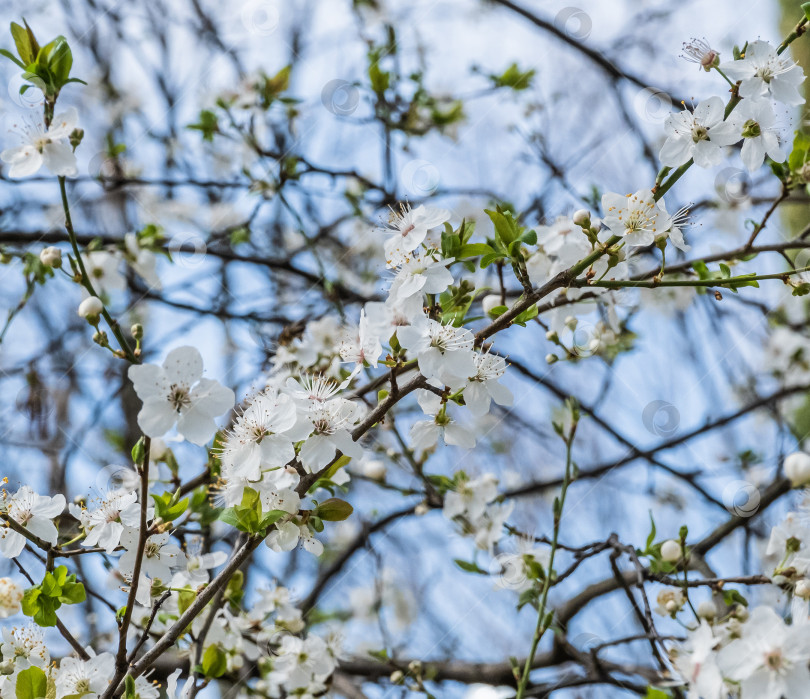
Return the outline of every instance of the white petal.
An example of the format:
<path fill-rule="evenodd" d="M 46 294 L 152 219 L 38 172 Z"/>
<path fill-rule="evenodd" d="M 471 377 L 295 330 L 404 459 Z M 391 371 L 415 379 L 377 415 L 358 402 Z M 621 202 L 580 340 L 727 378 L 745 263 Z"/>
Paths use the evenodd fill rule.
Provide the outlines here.
<path fill-rule="evenodd" d="M 173 408 L 168 401 L 160 399 L 150 399 L 145 401 L 142 408 L 138 414 L 137 421 L 140 428 L 147 437 L 161 437 L 171 429 L 177 419 L 177 413 Z"/>
<path fill-rule="evenodd" d="M 72 177 L 76 175 L 78 171 L 76 157 L 71 148 L 68 144 L 56 142 L 52 142 L 44 146 L 42 155 L 44 163 L 49 170 L 54 174 L 61 176 Z"/>
<path fill-rule="evenodd" d="M 178 419 L 177 430 L 185 439 L 199 446 L 203 446 L 213 437 L 217 430 L 217 426 L 213 418 L 204 411 L 193 405 L 188 409 L 183 411 Z"/>
<path fill-rule="evenodd" d="M 235 402 L 235 393 L 229 388 L 221 385 L 218 381 L 210 379 L 200 379 L 199 383 L 191 392 L 189 396 L 192 403 L 193 408 L 213 417 L 221 415 L 232 408 Z"/>
<path fill-rule="evenodd" d="M 201 378 L 203 371 L 203 361 L 199 352 L 195 347 L 184 346 L 171 351 L 162 364 L 170 384 L 179 384 L 189 387 L 195 383 Z"/>

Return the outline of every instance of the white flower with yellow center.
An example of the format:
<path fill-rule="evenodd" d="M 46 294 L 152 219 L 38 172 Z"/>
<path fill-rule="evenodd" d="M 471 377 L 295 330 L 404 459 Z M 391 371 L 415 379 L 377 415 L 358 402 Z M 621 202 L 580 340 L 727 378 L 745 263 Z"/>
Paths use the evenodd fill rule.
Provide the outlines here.
<path fill-rule="evenodd" d="M 23 130 L 23 145 L 4 150 L 0 155 L 0 159 L 11 165 L 8 175 L 13 178 L 24 177 L 35 174 L 44 164 L 54 175 L 72 177 L 78 173 L 76 158 L 70 145 L 67 140 L 78 124 L 78 114 L 76 108 L 71 108 L 56 116 L 47 130 L 39 123 L 30 125 Z"/>
<path fill-rule="evenodd" d="M 162 366 L 150 364 L 130 366 L 128 375 L 139 398 L 144 402 L 138 416 L 138 425 L 148 437 L 161 437 L 177 423 L 177 431 L 188 441 L 201 446 L 210 440 L 218 429 L 214 418 L 233 408 L 235 397 L 233 391 L 214 380 L 202 378 L 203 362 L 199 351 L 192 347 L 184 346 L 170 352 Z"/>

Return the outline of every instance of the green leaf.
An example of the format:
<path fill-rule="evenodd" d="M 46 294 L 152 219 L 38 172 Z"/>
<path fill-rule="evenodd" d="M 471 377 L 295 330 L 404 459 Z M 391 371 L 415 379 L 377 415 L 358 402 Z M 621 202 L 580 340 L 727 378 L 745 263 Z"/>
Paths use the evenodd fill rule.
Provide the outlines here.
<path fill-rule="evenodd" d="M 711 278 L 708 268 L 704 261 L 698 260 L 691 265 L 696 272 L 701 280 L 703 280 Z"/>
<path fill-rule="evenodd" d="M 86 592 L 83 584 L 79 582 L 67 582 L 62 589 L 62 592 L 59 598 L 60 601 L 65 604 L 75 604 L 83 602 L 86 600 Z"/>
<path fill-rule="evenodd" d="M 656 527 L 652 513 L 651 509 L 649 512 L 649 516 L 651 524 L 651 530 L 647 538 L 646 543 L 645 552 L 649 552 L 654 541 L 655 541 L 656 531 Z"/>
<path fill-rule="evenodd" d="M 533 304 L 532 306 L 521 313 L 513 320 L 513 323 L 523 326 L 528 322 L 533 319 L 538 315 L 538 309 L 536 304 Z"/>
<path fill-rule="evenodd" d="M 0 55 L 4 56 L 15 63 L 19 68 L 25 69 L 25 64 L 23 63 L 15 56 L 9 51 L 5 49 L 0 49 Z M 22 86 L 25 87 L 30 87 L 28 86 Z"/>
<path fill-rule="evenodd" d="M 213 678 L 221 677 L 227 670 L 227 657 L 218 644 L 212 644 L 205 650 L 201 664 L 203 673 L 206 677 Z"/>
<path fill-rule="evenodd" d="M 523 70 L 514 62 L 500 75 L 489 75 L 490 79 L 495 87 L 506 87 L 516 91 L 521 91 L 529 88 L 536 73 L 535 69 Z"/>
<path fill-rule="evenodd" d="M 518 223 L 511 211 L 489 210 L 484 210 L 494 224 L 497 239 L 505 246 L 509 245 L 520 238 L 523 229 Z"/>
<path fill-rule="evenodd" d="M 189 502 L 188 497 L 178 502 L 173 502 L 174 497 L 173 494 L 167 492 L 160 495 L 150 494 L 155 502 L 155 514 L 166 522 L 170 522 L 176 520 L 184 513 L 188 506 Z"/>
<path fill-rule="evenodd" d="M 748 608 L 748 601 L 737 589 L 723 589 L 723 595 L 724 603 L 728 606 L 732 606 L 736 604 L 739 604 Z"/>
<path fill-rule="evenodd" d="M 522 234 L 520 240 L 524 243 L 528 245 L 535 245 L 537 242 L 537 234 L 535 230 L 532 229 Z"/>
<path fill-rule="evenodd" d="M 60 88 L 67 82 L 73 62 L 72 52 L 66 39 L 62 36 L 58 36 L 54 41 L 48 45 L 52 47 L 48 53 L 48 67 L 55 77 L 57 87 Z"/>
<path fill-rule="evenodd" d="M 315 512 L 316 516 L 327 521 L 342 521 L 348 518 L 353 513 L 353 508 L 348 502 L 335 498 L 331 498 L 318 505 Z"/>
<path fill-rule="evenodd" d="M 137 699 L 137 697 L 134 678 L 129 674 L 125 678 L 125 691 L 124 695 L 125 699 Z"/>
<path fill-rule="evenodd" d="M 489 245 L 485 243 L 474 243 L 472 244 L 466 244 L 461 247 L 458 252 L 458 258 L 464 258 L 475 257 L 495 253 L 495 250 Z"/>
<path fill-rule="evenodd" d="M 461 559 L 454 559 L 454 563 L 462 570 L 466 572 L 486 575 L 490 574 L 488 572 L 482 569 L 476 564 L 472 562 L 465 561 Z"/>
<path fill-rule="evenodd" d="M 188 125 L 187 128 L 201 131 L 203 135 L 203 140 L 213 142 L 214 134 L 219 133 L 218 122 L 218 117 L 213 111 L 207 110 L 202 110 L 199 115 L 199 119 L 197 123 Z"/>
<path fill-rule="evenodd" d="M 283 510 L 271 510 L 264 514 L 258 525 L 259 530 L 265 529 L 290 513 Z"/>
<path fill-rule="evenodd" d="M 801 6 L 802 11 L 804 12 L 805 16 L 809 21 L 810 19 L 810 2 L 806 2 L 808 3 L 803 3 Z"/>
<path fill-rule="evenodd" d="M 47 695 L 47 678 L 44 671 L 40 667 L 33 666 L 20 672 L 17 679 L 16 690 L 16 695 L 17 699 L 44 699 Z"/>
<path fill-rule="evenodd" d="M 500 252 L 494 252 L 489 254 L 482 256 L 480 263 L 480 267 L 484 269 L 497 260 L 503 259 L 507 256 Z"/>
<path fill-rule="evenodd" d="M 645 695 L 644 699 L 670 699 L 670 694 L 660 689 L 649 686 Z"/>
<path fill-rule="evenodd" d="M 39 49 L 38 45 L 35 47 L 31 40 L 33 36 L 29 29 L 24 28 L 16 23 L 12 22 L 10 26 L 10 30 L 19 56 L 23 63 L 27 65 L 33 62 Z"/>

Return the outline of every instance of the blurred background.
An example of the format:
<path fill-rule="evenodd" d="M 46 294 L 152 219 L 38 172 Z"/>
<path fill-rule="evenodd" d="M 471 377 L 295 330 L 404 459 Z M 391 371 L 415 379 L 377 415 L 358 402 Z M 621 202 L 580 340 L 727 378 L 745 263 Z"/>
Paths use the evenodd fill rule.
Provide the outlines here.
<path fill-rule="evenodd" d="M 214 2 L 210 0 L 5 0 L 0 25 L 25 18 L 39 37 L 67 36 L 74 51 L 74 74 L 89 83 L 65 88 L 59 106 L 76 105 L 86 137 L 78 151 L 80 172 L 68 188 L 79 240 L 97 250 L 118 250 L 123 261 L 99 273 L 123 328 L 140 321 L 147 328 L 146 359 L 157 363 L 174 347 L 192 343 L 204 354 L 207 374 L 233 387 L 240 401 L 261 388 L 279 349 L 301 335 L 305 324 L 331 314 L 356 322 L 362 302 L 382 297 L 387 284 L 379 228 L 399 201 L 449 208 L 453 223 L 473 219 L 484 237 L 490 225 L 482 209 L 509 203 L 532 226 L 585 207 L 597 213 L 602 192 L 632 192 L 654 184 L 667 114 L 712 95 L 727 96 L 727 84 L 682 57 L 684 42 L 703 37 L 729 61 L 733 47 L 758 38 L 778 44 L 801 16 L 800 2 L 619 0 L 458 0 L 327 0 Z M 547 535 L 564 462 L 564 448 L 550 426 L 567 395 L 578 396 L 585 413 L 574 452 L 583 477 L 571 487 L 562 538 L 571 547 L 605 540 L 614 531 L 623 543 L 644 546 L 653 512 L 659 538 L 675 537 L 684 522 L 696 542 L 735 517 L 746 519 L 706 550 L 706 561 L 717 574 L 741 575 L 762 571 L 762 538 L 800 495 L 774 496 L 783 454 L 796 448 L 809 426 L 806 302 L 776 282 L 721 295 L 659 289 L 614 294 L 609 302 L 551 310 L 536 323 L 499 334 L 495 347 L 513 362 L 506 379 L 516 403 L 475 424 L 480 444 L 472 453 L 447 447 L 429 461 L 430 473 L 495 473 L 517 504 L 509 524 L 533 536 Z M 326 531 L 327 551 L 320 562 L 306 553 L 276 554 L 262 548 L 248 577 L 249 591 L 278 581 L 291 589 L 315 626 L 343 621 L 346 682 L 367 697 L 403 696 L 367 653 L 385 648 L 395 658 L 458 663 L 464 681 L 433 686 L 439 697 L 470 697 L 478 663 L 499 663 L 527 653 L 536 618 L 531 608 L 516 611 L 517 594 L 452 563 L 488 559 L 438 511 L 412 515 L 423 494 L 398 441 L 419 408 L 413 403 L 367 442 L 367 461 L 349 467 L 353 518 Z M 8 481 L 72 497 L 108 487 L 139 435 L 135 419 L 139 404 L 125 380 L 124 366 L 92 343 L 86 323 L 75 314 L 82 292 L 61 275 L 40 286 L 26 267 L 24 254 L 65 241 L 58 185 L 44 173 L 18 182 L 0 170 L 0 326 L 0 442 Z M 732 149 L 725 164 L 710 170 L 690 171 L 665 197 L 669 212 L 690 205 L 689 251 L 667 264 L 739 248 L 780 190 L 767 168 L 750 175 Z M 647 686 L 633 666 L 650 666 L 647 642 L 606 649 L 600 656 L 629 667 L 620 686 L 577 686 L 578 668 L 555 663 L 532 677 L 559 697 L 634 697 Z M 571 611 L 567 639 L 581 650 L 640 630 L 623 590 L 616 586 Z M 42 110 L 32 95 L 19 95 L 19 71 L 8 61 L 0 64 L 2 145 L 10 148 Z M 771 220 L 757 242 L 774 243 L 801 235 L 808 220 L 807 198 L 794 193 Z M 585 561 L 550 597 L 559 606 L 613 573 L 604 553 Z M 113 628 L 93 598 L 69 623 L 83 641 L 101 646 Z M 740 263 L 735 271 L 775 272 L 809 263 L 773 254 Z M 202 449 L 184 443 L 174 448 L 185 479 L 197 474 L 209 458 Z M 167 255 L 143 256 L 124 236 L 143 230 L 158 231 Z M 97 593 L 122 598 L 117 582 L 100 565 L 82 573 Z M 573 357 L 547 366 L 548 326 L 558 327 Z M 802 111 L 782 109 L 778 126 L 789 144 L 794 130 L 807 128 Z M 660 266 L 658 251 L 641 251 L 631 261 L 635 273 Z M 807 40 L 790 48 L 795 59 L 810 69 Z M 496 286 L 495 269 L 476 272 L 478 286 Z M 680 626 L 661 617 L 660 632 L 678 635 Z M 205 696 L 236 696 L 226 682 Z M 0 562 L 0 576 L 17 572 Z"/>

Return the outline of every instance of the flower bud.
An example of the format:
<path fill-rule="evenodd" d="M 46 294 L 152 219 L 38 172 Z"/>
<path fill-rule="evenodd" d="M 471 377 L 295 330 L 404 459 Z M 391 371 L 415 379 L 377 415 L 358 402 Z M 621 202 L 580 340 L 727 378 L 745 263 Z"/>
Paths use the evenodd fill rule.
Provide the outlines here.
<path fill-rule="evenodd" d="M 581 209 L 576 211 L 573 215 L 572 219 L 575 224 L 583 228 L 588 228 L 590 225 L 590 212 L 583 209 Z"/>
<path fill-rule="evenodd" d="M 83 318 L 87 319 L 92 324 L 97 324 L 99 315 L 100 315 L 104 308 L 103 304 L 99 298 L 94 296 L 90 296 L 81 302 L 78 308 L 78 315 Z"/>
<path fill-rule="evenodd" d="M 806 600 L 810 599 L 810 582 L 806 578 L 802 578 L 796 582 L 794 590 L 794 594 L 798 597 L 802 599 Z"/>
<path fill-rule="evenodd" d="M 69 135 L 69 140 L 70 144 L 74 151 L 80 144 L 84 136 L 84 130 L 76 128 Z"/>
<path fill-rule="evenodd" d="M 798 173 L 801 180 L 806 183 L 810 183 L 810 162 L 806 162 L 801 168 Z"/>
<path fill-rule="evenodd" d="M 713 602 L 709 600 L 704 600 L 697 606 L 697 613 L 700 617 L 709 621 L 716 617 L 717 611 Z"/>
<path fill-rule="evenodd" d="M 559 358 L 556 354 L 550 353 L 546 355 L 545 360 L 549 365 L 553 364 L 559 360 Z"/>
<path fill-rule="evenodd" d="M 60 268 L 62 264 L 62 254 L 60 249 L 52 245 L 41 250 L 39 257 L 42 264 L 48 267 L 56 268 Z"/>
<path fill-rule="evenodd" d="M 791 482 L 792 487 L 799 487 L 810 483 L 810 454 L 801 451 L 790 454 L 784 459 L 784 468 L 785 474 Z"/>
<path fill-rule="evenodd" d="M 578 322 L 577 318 L 574 316 L 567 316 L 564 322 L 565 326 L 572 331 L 576 329 Z"/>
<path fill-rule="evenodd" d="M 662 560 L 672 563 L 679 561 L 681 557 L 681 547 L 680 543 L 674 540 L 666 540 L 661 546 L 660 552 Z"/>
<path fill-rule="evenodd" d="M 490 315 L 493 309 L 497 307 L 502 305 L 500 296 L 495 294 L 491 294 L 485 296 L 482 300 L 482 307 L 483 311 L 486 315 Z"/>
<path fill-rule="evenodd" d="M 363 475 L 372 480 L 381 481 L 385 479 L 387 470 L 384 463 L 379 460 L 367 460 L 363 467 Z"/>
<path fill-rule="evenodd" d="M 130 329 L 131 335 L 135 340 L 139 340 L 143 338 L 143 325 L 139 324 L 133 324 Z"/>
<path fill-rule="evenodd" d="M 168 447 L 165 441 L 161 438 L 152 438 L 150 444 L 150 459 L 153 461 L 160 461 L 165 457 L 168 451 Z"/>
<path fill-rule="evenodd" d="M 401 683 L 404 678 L 404 673 L 400 670 L 396 670 L 390 675 L 390 680 L 393 684 L 397 684 Z"/>
<path fill-rule="evenodd" d="M 428 513 L 429 509 L 425 503 L 419 503 L 414 510 L 414 514 L 418 516 L 423 516 Z"/>
<path fill-rule="evenodd" d="M 559 339 L 557 332 L 550 330 L 546 333 L 546 339 L 551 342 L 557 343 Z"/>

